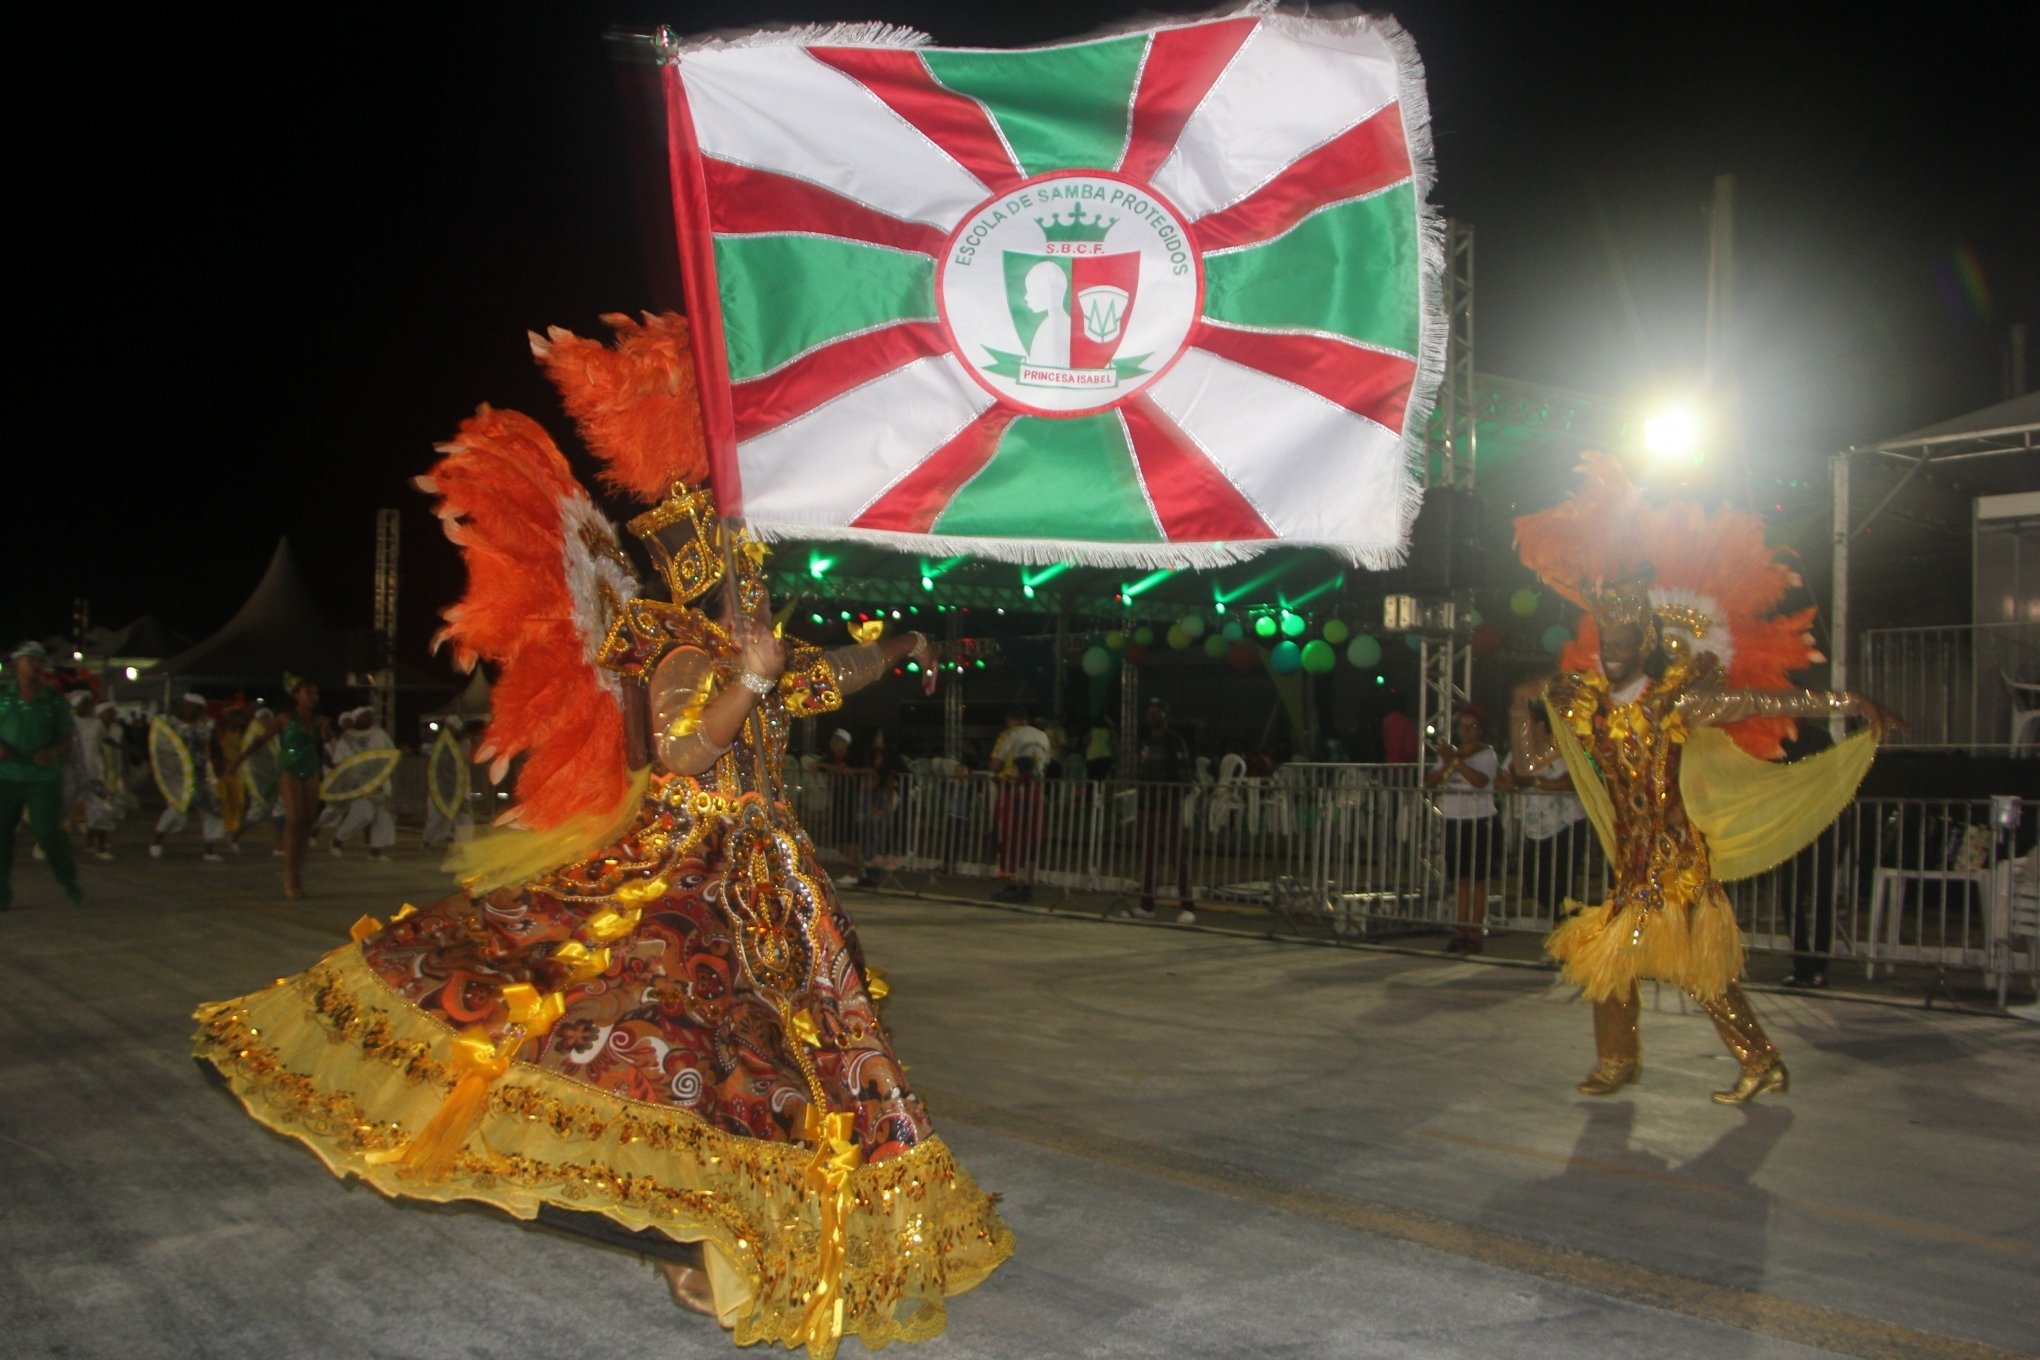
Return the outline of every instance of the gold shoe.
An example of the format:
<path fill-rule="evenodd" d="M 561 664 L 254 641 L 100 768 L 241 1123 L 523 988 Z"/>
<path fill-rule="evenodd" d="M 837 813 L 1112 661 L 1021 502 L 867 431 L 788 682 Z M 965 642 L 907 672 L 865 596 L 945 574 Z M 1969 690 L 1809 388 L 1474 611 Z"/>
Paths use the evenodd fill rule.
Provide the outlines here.
<path fill-rule="evenodd" d="M 1769 1065 L 1757 1071 L 1745 1071 L 1733 1088 L 1712 1092 L 1714 1102 L 1725 1104 L 1746 1104 L 1758 1095 L 1774 1092 L 1784 1094 L 1789 1093 L 1789 1072 L 1781 1059 L 1773 1059 Z"/>
<path fill-rule="evenodd" d="M 1613 1059 L 1603 1059 L 1595 1069 L 1575 1087 L 1580 1093 L 1591 1096 L 1605 1096 L 1638 1079 L 1641 1072 L 1641 1061 Z"/>

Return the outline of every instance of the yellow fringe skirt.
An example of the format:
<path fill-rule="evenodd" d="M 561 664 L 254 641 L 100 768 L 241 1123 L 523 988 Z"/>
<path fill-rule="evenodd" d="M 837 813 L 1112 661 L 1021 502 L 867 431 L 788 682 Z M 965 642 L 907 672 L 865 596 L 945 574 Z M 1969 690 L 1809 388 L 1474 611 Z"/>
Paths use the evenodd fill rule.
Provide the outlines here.
<path fill-rule="evenodd" d="M 1707 878 L 1686 893 L 1667 893 L 1663 905 L 1652 907 L 1635 892 L 1596 906 L 1567 901 L 1571 913 L 1546 937 L 1545 948 L 1561 965 L 1563 975 L 1593 1001 L 1623 999 L 1639 979 L 1673 984 L 1702 1000 L 1717 1000 L 1744 969 L 1744 946 L 1732 907 L 1719 884 Z"/>

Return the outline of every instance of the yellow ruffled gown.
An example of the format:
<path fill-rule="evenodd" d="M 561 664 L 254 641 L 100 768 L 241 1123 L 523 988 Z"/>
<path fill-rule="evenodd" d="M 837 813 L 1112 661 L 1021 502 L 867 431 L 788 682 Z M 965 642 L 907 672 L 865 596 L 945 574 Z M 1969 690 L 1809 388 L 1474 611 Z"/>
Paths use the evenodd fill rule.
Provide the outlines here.
<path fill-rule="evenodd" d="M 829 709 L 874 670 L 871 647 L 825 654 L 801 647 L 737 745 L 694 776 L 656 767 L 638 781 L 617 832 L 598 852 L 490 891 L 486 879 L 424 910 L 359 924 L 356 940 L 272 988 L 200 1008 L 195 1054 L 216 1067 L 256 1121 L 305 1143 L 333 1170 L 397 1197 L 479 1201 L 527 1219 L 549 1205 L 701 1246 L 717 1313 L 739 1344 L 770 1340 L 826 1358 L 848 1334 L 870 1346 L 932 1337 L 945 1326 L 945 1298 L 977 1285 L 1012 1253 L 1011 1231 L 938 1135 L 908 1083 L 875 1004 L 885 993 L 778 782 L 790 718 Z M 733 682 L 735 648 L 695 612 L 636 601 L 617 669 L 651 680 L 654 731 L 701 705 L 710 687 Z"/>

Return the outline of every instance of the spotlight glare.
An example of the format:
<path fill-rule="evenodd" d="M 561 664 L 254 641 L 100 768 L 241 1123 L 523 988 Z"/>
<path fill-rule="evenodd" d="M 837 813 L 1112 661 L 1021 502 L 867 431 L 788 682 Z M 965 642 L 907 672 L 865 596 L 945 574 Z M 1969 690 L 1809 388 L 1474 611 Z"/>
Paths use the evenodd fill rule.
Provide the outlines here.
<path fill-rule="evenodd" d="M 1647 451 L 1658 461 L 1692 457 L 1698 453 L 1699 429 L 1697 417 L 1690 408 L 1678 407 L 1667 409 L 1644 421 L 1644 444 Z"/>

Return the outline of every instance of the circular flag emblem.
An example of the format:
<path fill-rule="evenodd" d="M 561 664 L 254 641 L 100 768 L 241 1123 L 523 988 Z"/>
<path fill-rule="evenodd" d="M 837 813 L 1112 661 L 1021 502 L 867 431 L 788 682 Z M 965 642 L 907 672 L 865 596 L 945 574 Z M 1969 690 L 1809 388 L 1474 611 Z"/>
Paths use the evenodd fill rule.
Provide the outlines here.
<path fill-rule="evenodd" d="M 941 321 L 965 369 L 1002 404 L 1036 415 L 1084 415 L 1115 406 L 1151 382 L 1181 354 L 1202 308 L 1203 266 L 1179 212 L 1148 186 L 1103 171 L 1083 170 L 1040 175 L 984 201 L 963 218 L 944 250 L 936 291 Z"/>

